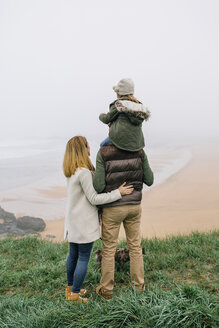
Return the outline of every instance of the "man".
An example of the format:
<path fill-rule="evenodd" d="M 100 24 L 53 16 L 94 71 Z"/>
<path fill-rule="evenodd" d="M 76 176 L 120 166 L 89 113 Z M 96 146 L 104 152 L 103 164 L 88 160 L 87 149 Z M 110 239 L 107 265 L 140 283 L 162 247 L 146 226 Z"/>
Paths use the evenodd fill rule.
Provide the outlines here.
<path fill-rule="evenodd" d="M 103 205 L 102 222 L 102 240 L 103 244 L 102 255 L 101 278 L 100 284 L 97 288 L 97 293 L 107 299 L 112 298 L 113 294 L 114 280 L 114 270 L 115 262 L 114 258 L 116 249 L 120 226 L 123 223 L 129 248 L 131 280 L 133 288 L 140 292 L 144 291 L 144 269 L 142 251 L 140 246 L 141 240 L 140 228 L 141 216 L 141 204 L 143 182 L 150 187 L 153 183 L 153 173 L 149 165 L 147 157 L 143 150 L 135 151 L 128 151 L 119 149 L 110 143 L 102 147 L 97 154 L 96 165 L 96 169 L 93 182 L 95 190 L 99 193 L 104 192 L 108 192 L 116 188 L 124 182 L 127 184 L 133 185 L 134 189 L 133 193 L 122 197 L 122 199 L 110 204 Z"/>

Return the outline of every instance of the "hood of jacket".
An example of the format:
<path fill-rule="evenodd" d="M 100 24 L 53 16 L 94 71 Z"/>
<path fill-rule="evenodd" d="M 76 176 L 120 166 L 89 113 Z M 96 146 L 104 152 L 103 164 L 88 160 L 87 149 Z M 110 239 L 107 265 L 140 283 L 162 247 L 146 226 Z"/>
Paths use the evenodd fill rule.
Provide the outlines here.
<path fill-rule="evenodd" d="M 127 114 L 130 114 L 135 117 L 140 118 L 147 121 L 148 120 L 150 116 L 150 112 L 143 104 L 134 102 L 129 100 L 118 100 L 115 102 L 115 106 L 118 111 L 119 112 L 123 112 Z"/>

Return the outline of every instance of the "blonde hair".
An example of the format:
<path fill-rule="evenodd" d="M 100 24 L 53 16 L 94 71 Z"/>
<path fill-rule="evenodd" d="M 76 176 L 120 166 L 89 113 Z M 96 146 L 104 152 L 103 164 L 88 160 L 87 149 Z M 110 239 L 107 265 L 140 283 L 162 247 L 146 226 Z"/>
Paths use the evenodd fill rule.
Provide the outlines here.
<path fill-rule="evenodd" d="M 72 138 L 67 142 L 65 153 L 64 155 L 63 166 L 64 176 L 69 177 L 74 174 L 78 167 L 79 168 L 86 168 L 90 170 L 90 171 L 94 171 L 94 168 L 89 157 L 87 149 L 88 145 L 88 143 L 85 137 L 81 136 L 76 136 Z"/>
<path fill-rule="evenodd" d="M 139 103 L 139 101 L 135 98 L 133 94 L 129 94 L 127 95 L 119 95 L 119 98 L 124 98 L 122 97 L 129 98 L 127 99 L 136 103 Z"/>

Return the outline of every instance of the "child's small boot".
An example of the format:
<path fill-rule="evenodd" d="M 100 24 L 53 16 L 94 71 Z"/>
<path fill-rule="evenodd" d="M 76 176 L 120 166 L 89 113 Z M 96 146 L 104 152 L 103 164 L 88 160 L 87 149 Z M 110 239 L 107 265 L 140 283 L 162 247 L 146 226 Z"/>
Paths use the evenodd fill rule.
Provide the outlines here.
<path fill-rule="evenodd" d="M 68 298 L 69 301 L 73 303 L 82 303 L 80 304 L 84 303 L 87 303 L 88 299 L 89 298 L 82 298 L 79 293 L 72 293 L 72 291 Z"/>

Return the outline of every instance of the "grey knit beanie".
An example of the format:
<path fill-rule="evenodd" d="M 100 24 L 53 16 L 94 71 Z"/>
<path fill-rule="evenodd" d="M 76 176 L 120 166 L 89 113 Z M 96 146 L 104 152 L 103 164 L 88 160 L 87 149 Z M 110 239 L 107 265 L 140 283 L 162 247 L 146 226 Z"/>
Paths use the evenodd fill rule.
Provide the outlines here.
<path fill-rule="evenodd" d="M 130 78 L 123 78 L 125 79 L 121 79 L 116 86 L 113 86 L 113 90 L 117 93 L 122 96 L 123 95 L 134 94 L 134 83 L 132 79 Z"/>

